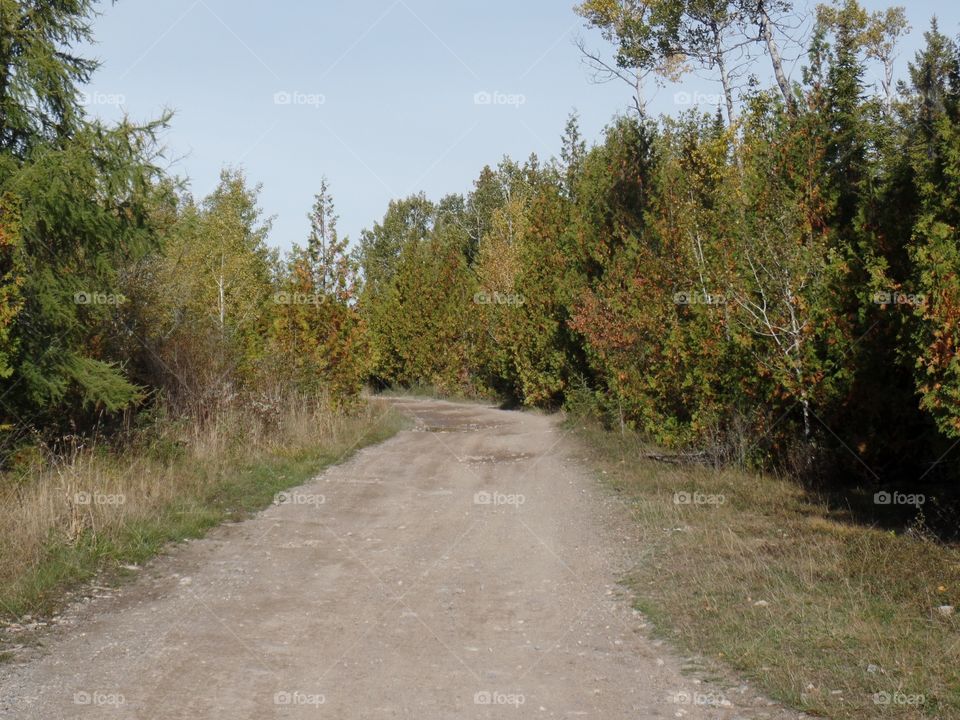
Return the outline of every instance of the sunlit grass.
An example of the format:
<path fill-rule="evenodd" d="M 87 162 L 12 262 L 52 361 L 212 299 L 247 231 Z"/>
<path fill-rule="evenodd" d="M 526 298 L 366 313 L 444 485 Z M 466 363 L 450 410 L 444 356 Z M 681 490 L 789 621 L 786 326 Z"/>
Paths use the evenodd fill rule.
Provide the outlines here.
<path fill-rule="evenodd" d="M 124 565 L 145 562 L 171 542 L 197 537 L 223 521 L 238 519 L 269 504 L 277 492 L 302 483 L 327 466 L 349 456 L 353 451 L 391 436 L 404 424 L 404 419 L 384 402 L 372 401 L 349 413 L 319 405 L 292 403 L 277 423 L 268 429 L 243 412 L 232 412 L 203 427 L 179 427 L 148 447 L 133 447 L 120 454 L 96 448 L 79 449 L 71 458 L 47 462 L 26 476 L 4 477 L 0 486 L 0 615 L 8 619 L 48 614 L 62 603 L 65 591 L 99 575 L 118 577 Z"/>
<path fill-rule="evenodd" d="M 672 465 L 644 459 L 646 448 L 635 436 L 623 436 L 580 423 L 580 432 L 610 488 L 627 500 L 637 523 L 640 562 L 625 580 L 635 593 L 637 606 L 648 615 L 659 632 L 684 648 L 738 671 L 768 695 L 814 715 L 841 719 L 890 718 L 960 718 L 960 619 L 937 609 L 960 601 L 960 550 L 919 537 L 856 524 L 792 482 L 739 471 Z M 677 493 L 700 493 L 700 505 Z"/>

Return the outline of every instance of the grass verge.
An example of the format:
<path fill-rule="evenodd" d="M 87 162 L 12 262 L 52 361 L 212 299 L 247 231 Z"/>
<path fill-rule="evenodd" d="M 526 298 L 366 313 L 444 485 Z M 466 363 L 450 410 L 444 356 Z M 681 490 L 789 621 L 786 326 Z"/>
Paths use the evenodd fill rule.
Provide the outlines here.
<path fill-rule="evenodd" d="M 70 458 L 44 463 L 40 469 L 14 477 L 3 477 L 0 486 L 0 617 L 10 620 L 48 616 L 60 606 L 70 590 L 96 577 L 116 578 L 122 575 L 124 566 L 144 562 L 162 550 L 167 543 L 198 537 L 223 521 L 238 520 L 270 504 L 277 492 L 303 483 L 329 465 L 340 462 L 359 449 L 388 438 L 404 426 L 407 421 L 385 402 L 374 400 L 349 413 L 308 404 L 290 406 L 282 417 L 266 424 L 243 413 L 228 413 L 204 427 L 176 427 L 143 446 L 135 446 L 120 454 L 95 448 L 77 450 Z"/>
<path fill-rule="evenodd" d="M 658 633 L 719 667 L 731 667 L 770 697 L 811 714 L 842 720 L 882 718 L 937 719 L 960 718 L 960 618 L 946 608 L 960 604 L 960 549 L 910 534 L 899 534 L 853 523 L 846 512 L 832 508 L 791 482 L 736 470 L 675 466 L 643 458 L 650 449 L 637 438 L 608 432 L 597 426 L 577 422 L 579 433 L 608 486 L 626 500 L 638 525 L 640 562 L 625 580 L 635 593 L 636 606 L 652 620 Z"/>

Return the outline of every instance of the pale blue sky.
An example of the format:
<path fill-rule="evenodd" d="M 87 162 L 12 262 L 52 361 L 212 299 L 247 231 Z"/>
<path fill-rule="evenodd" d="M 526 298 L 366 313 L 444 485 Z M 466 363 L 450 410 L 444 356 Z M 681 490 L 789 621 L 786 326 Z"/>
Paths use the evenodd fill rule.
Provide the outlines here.
<path fill-rule="evenodd" d="M 523 160 L 532 150 L 545 159 L 559 153 L 559 139 L 569 110 L 577 108 L 586 139 L 594 142 L 613 115 L 626 107 L 631 93 L 624 84 L 593 84 L 572 40 L 580 33 L 594 49 L 605 47 L 599 36 L 585 31 L 571 0 L 494 0 L 466 3 L 443 0 L 279 0 L 273 3 L 233 0 L 121 0 L 114 6 L 105 3 L 94 27 L 103 66 L 88 89 L 92 113 L 114 119 L 126 111 L 133 119 L 149 119 L 167 107 L 177 112 L 165 142 L 177 159 L 172 171 L 189 178 L 197 197 L 210 192 L 223 165 L 242 165 L 251 181 L 263 183 L 262 204 L 266 213 L 276 217 L 271 243 L 283 248 L 304 240 L 309 227 L 305 216 L 324 173 L 331 183 L 342 230 L 353 238 L 382 216 L 389 199 L 422 190 L 435 199 L 449 192 L 466 192 L 484 164 L 493 164 L 505 154 Z M 906 4 L 913 31 L 903 44 L 897 72 L 902 74 L 934 12 L 939 16 L 942 30 L 954 36 L 960 28 L 960 4 L 925 1 Z M 648 88 L 649 110 L 654 114 L 685 109 L 674 100 L 678 92 L 706 100 L 718 90 L 704 79 L 689 75 L 680 87 Z M 477 105 L 475 94 L 490 93 L 494 102 Z M 870 10 L 890 3 L 866 0 Z M 764 57 L 757 68 L 767 71 Z"/>

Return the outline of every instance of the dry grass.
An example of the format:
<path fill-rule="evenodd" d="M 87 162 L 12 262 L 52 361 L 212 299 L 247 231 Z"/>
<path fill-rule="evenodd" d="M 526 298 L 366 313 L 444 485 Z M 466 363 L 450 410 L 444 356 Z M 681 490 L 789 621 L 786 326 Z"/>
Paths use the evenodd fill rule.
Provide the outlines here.
<path fill-rule="evenodd" d="M 627 500 L 637 520 L 640 561 L 626 580 L 636 593 L 637 606 L 652 619 L 658 631 L 687 649 L 735 669 L 771 696 L 808 713 L 839 719 L 893 718 L 960 718 L 960 618 L 938 612 L 939 606 L 960 605 L 960 550 L 908 534 L 898 534 L 854 523 L 792 483 L 738 471 L 675 466 L 644 459 L 644 447 L 636 438 L 622 437 L 586 425 L 580 432 L 611 488 Z M 676 503 L 677 492 L 723 496 L 723 504 Z"/>
<path fill-rule="evenodd" d="M 227 410 L 203 426 L 158 419 L 122 454 L 95 446 L 75 446 L 67 457 L 42 457 L 0 478 L 0 616 L 11 618 L 48 613 L 59 605 L 65 590 L 104 571 L 109 574 L 127 563 L 143 562 L 170 541 L 199 536 L 210 527 L 269 504 L 276 492 L 303 482 L 320 469 L 343 458 L 352 451 L 393 434 L 403 422 L 385 403 L 373 401 L 348 414 L 321 404 L 301 401 L 270 405 L 283 408 L 266 414 L 261 408 Z"/>

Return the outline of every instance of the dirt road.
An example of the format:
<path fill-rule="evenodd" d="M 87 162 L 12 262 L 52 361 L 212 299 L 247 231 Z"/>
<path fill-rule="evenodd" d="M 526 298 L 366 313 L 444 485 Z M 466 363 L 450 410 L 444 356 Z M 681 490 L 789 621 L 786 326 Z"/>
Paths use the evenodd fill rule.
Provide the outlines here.
<path fill-rule="evenodd" d="M 616 583 L 632 556 L 629 523 L 575 457 L 575 450 L 553 418 L 474 405 L 399 399 L 396 404 L 415 419 L 416 427 L 329 470 L 248 521 L 219 528 L 203 540 L 187 543 L 143 569 L 139 578 L 116 593 L 75 608 L 34 657 L 0 666 L 0 715 L 26 720 L 72 718 L 165 719 L 364 718 L 663 718 L 780 718 L 788 715 L 728 683 L 712 687 L 682 673 L 679 656 L 650 637 Z"/>

